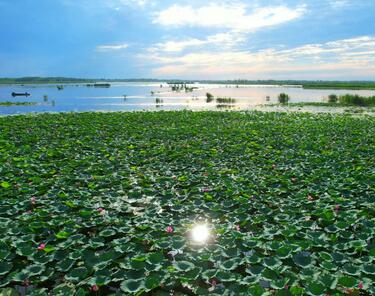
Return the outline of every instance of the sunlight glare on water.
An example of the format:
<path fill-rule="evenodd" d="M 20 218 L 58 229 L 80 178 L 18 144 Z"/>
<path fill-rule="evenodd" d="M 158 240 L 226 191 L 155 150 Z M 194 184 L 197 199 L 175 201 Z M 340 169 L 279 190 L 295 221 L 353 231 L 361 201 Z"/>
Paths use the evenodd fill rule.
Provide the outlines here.
<path fill-rule="evenodd" d="M 202 244 L 206 243 L 209 238 L 210 234 L 210 232 L 208 226 L 205 224 L 198 224 L 193 227 L 191 232 L 192 238 L 193 241 L 198 244 Z"/>

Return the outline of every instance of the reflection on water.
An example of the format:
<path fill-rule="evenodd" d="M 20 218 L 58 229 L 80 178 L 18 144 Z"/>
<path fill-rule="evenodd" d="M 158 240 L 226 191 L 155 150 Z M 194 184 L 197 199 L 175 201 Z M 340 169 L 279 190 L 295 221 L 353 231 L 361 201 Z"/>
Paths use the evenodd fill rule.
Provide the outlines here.
<path fill-rule="evenodd" d="M 248 109 L 260 104 L 276 103 L 278 95 L 283 92 L 289 94 L 292 102 L 319 102 L 326 98 L 332 93 L 339 94 L 352 93 L 364 96 L 375 96 L 375 91 L 363 90 L 308 90 L 297 87 L 293 87 L 254 85 L 246 86 L 201 84 L 188 85 L 189 91 L 172 91 L 172 88 L 165 84 L 145 83 L 113 83 L 110 88 L 100 88 L 88 87 L 83 84 L 76 84 L 64 85 L 62 89 L 56 85 L 28 85 L 0 86 L 0 101 L 21 102 L 28 101 L 39 103 L 34 106 L 20 106 L 0 107 L 0 114 L 12 114 L 32 112 L 59 112 L 82 111 L 127 111 L 150 110 L 176 110 L 187 109 L 191 110 Z M 216 99 L 207 103 L 207 91 L 217 98 L 234 98 L 236 101 L 221 101 Z M 31 93 L 31 97 L 11 97 L 12 92 Z"/>
<path fill-rule="evenodd" d="M 194 226 L 191 231 L 191 236 L 194 243 L 202 245 L 206 243 L 208 240 L 210 236 L 210 232 L 208 226 L 205 224 L 198 224 Z"/>

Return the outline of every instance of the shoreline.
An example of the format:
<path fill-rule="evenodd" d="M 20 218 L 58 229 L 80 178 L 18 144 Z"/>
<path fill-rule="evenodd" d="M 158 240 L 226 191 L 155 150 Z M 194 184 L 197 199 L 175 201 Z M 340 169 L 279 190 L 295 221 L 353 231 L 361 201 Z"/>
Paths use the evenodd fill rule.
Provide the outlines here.
<path fill-rule="evenodd" d="M 153 110 L 149 109 L 135 110 L 96 110 L 74 111 L 47 111 L 35 112 L 37 111 L 12 114 L 0 114 L 0 118 L 11 116 L 41 116 L 47 114 L 59 115 L 62 114 L 73 114 L 100 113 L 107 114 L 117 113 L 121 114 L 146 113 L 158 113 L 162 112 L 169 113 L 187 112 L 200 113 L 215 113 L 219 112 L 228 113 L 252 113 L 256 112 L 267 113 L 276 113 L 307 114 L 318 115 L 323 114 L 330 115 L 371 117 L 375 117 L 375 107 L 342 106 L 338 107 L 310 106 L 285 106 L 278 104 L 274 104 L 269 106 L 265 105 L 258 105 L 251 108 L 243 109 L 227 106 L 217 106 L 213 109 L 178 109 L 174 110 L 170 109 L 159 109 Z"/>

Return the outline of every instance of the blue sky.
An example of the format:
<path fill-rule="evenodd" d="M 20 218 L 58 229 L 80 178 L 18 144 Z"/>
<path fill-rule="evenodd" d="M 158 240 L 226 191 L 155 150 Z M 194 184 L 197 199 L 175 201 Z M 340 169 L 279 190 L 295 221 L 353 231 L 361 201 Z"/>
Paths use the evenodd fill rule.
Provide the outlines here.
<path fill-rule="evenodd" d="M 58 76 L 104 78 L 145 78 L 220 79 L 274 79 L 375 80 L 375 0 L 295 0 L 213 1 L 109 0 L 0 0 L 0 77 L 37 76 Z"/>

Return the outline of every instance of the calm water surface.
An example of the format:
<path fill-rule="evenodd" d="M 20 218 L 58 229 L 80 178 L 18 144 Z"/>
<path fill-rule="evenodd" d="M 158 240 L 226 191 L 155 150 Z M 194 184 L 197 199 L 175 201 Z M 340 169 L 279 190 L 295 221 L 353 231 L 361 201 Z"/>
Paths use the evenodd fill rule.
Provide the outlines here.
<path fill-rule="evenodd" d="M 319 102 L 325 99 L 330 93 L 341 94 L 349 93 L 367 96 L 375 96 L 375 91 L 363 90 L 307 90 L 297 87 L 273 86 L 241 86 L 237 88 L 235 85 L 212 85 L 199 84 L 191 85 L 199 88 L 190 93 L 180 92 L 172 92 L 167 84 L 143 83 L 112 83 L 111 88 L 100 88 L 88 87 L 84 84 L 65 85 L 63 90 L 58 90 L 56 85 L 8 85 L 0 86 L 0 101 L 23 102 L 36 102 L 37 106 L 0 106 L 0 115 L 36 112 L 61 112 L 102 111 L 129 111 L 152 110 L 180 110 L 184 109 L 195 110 L 212 110 L 218 108 L 216 102 L 206 103 L 206 93 L 210 91 L 214 96 L 231 97 L 237 99 L 234 108 L 239 109 L 250 109 L 257 105 L 267 103 L 267 96 L 270 103 L 276 103 L 278 94 L 285 91 L 291 98 L 291 102 Z M 11 92 L 28 92 L 32 96 L 12 98 Z"/>

